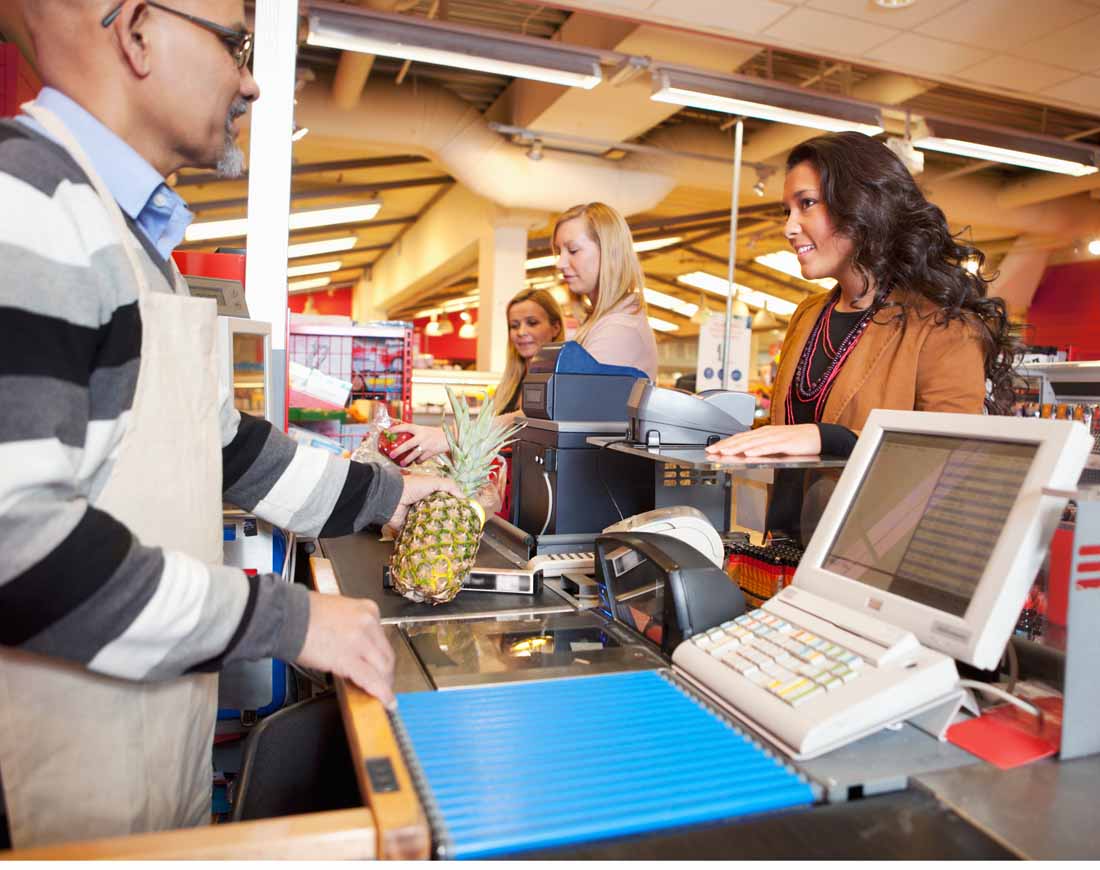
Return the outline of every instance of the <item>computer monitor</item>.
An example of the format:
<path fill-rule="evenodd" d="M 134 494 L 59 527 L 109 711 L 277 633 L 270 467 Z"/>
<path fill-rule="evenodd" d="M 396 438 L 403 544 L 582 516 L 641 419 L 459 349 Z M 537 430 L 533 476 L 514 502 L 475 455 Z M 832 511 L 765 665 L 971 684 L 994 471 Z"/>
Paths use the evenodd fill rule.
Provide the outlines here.
<path fill-rule="evenodd" d="M 1044 489 L 1073 490 L 1088 456 L 1092 439 L 1081 422 L 938 413 L 873 410 L 797 570 L 792 585 L 913 632 L 924 645 L 986 670 L 997 664 L 1040 566 L 1068 498 L 1044 493 Z"/>

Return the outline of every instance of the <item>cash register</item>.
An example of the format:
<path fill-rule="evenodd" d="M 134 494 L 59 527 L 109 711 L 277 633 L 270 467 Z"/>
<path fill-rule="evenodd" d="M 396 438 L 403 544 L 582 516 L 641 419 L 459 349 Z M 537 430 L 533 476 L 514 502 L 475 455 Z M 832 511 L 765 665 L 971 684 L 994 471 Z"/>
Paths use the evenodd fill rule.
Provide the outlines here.
<path fill-rule="evenodd" d="M 588 535 L 586 550 L 597 532 L 621 518 L 653 508 L 652 470 L 644 460 L 591 446 L 586 439 L 595 436 L 624 438 L 627 430 L 627 400 L 636 382 L 649 383 L 645 373 L 634 368 L 601 364 L 576 342 L 546 344 L 532 361 L 522 385 L 522 407 L 528 421 L 513 447 L 512 523 L 537 538 Z M 614 502 L 603 481 L 614 480 Z"/>

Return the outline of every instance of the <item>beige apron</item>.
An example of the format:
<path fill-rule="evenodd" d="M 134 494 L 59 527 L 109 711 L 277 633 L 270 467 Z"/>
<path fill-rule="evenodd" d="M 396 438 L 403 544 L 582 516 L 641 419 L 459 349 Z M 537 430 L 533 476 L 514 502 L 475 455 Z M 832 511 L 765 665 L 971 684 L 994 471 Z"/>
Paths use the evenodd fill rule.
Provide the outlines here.
<path fill-rule="evenodd" d="M 14 847 L 197 825 L 209 820 L 211 793 L 211 751 L 216 709 L 217 675 L 201 674 L 158 683 L 139 683 L 97 675 L 56 659 L 0 648 L 0 769 Z M 94 505 L 124 523 L 142 544 L 181 551 L 209 563 L 221 563 L 221 460 L 215 341 L 216 306 L 213 301 L 151 291 L 138 260 L 137 245 L 113 198 L 59 118 L 30 103 L 23 108 L 65 145 L 92 181 L 119 234 L 138 283 L 142 333 L 140 368 L 130 421 L 111 474 Z"/>

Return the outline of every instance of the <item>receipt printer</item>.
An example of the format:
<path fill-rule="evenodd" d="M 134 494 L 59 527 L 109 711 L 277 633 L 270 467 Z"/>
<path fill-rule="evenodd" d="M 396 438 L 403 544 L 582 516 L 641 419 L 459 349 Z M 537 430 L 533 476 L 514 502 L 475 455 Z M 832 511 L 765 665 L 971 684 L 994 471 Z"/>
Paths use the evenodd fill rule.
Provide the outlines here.
<path fill-rule="evenodd" d="M 664 534 L 636 532 L 615 532 L 597 536 L 595 561 L 600 608 L 611 618 L 656 646 L 668 655 L 685 639 L 741 615 L 745 609 L 745 599 L 740 589 L 721 568 L 689 543 Z"/>
<path fill-rule="evenodd" d="M 645 372 L 631 367 L 608 365 L 598 362 L 576 341 L 544 345 L 530 362 L 528 372 L 522 383 L 522 409 L 527 418 L 578 422 L 617 422 L 625 420 L 627 399 L 636 380 L 648 381 Z"/>
<path fill-rule="evenodd" d="M 748 393 L 720 390 L 711 390 L 696 394 L 670 388 L 660 388 L 646 381 L 639 381 L 633 385 L 627 401 L 627 413 L 630 441 L 652 447 L 671 446 L 702 446 L 725 437 L 751 429 L 755 411 L 755 397 Z"/>

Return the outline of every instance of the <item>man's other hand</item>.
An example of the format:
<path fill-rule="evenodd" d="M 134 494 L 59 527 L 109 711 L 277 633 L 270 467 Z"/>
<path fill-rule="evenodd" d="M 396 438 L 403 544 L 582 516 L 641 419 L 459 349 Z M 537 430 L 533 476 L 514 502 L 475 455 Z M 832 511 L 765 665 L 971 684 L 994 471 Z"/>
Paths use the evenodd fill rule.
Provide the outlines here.
<path fill-rule="evenodd" d="M 395 655 L 383 631 L 378 607 L 373 601 L 310 592 L 310 611 L 306 639 L 296 662 L 302 665 L 349 679 L 359 687 L 381 701 L 389 709 L 394 709 L 396 702 L 393 689 Z"/>

